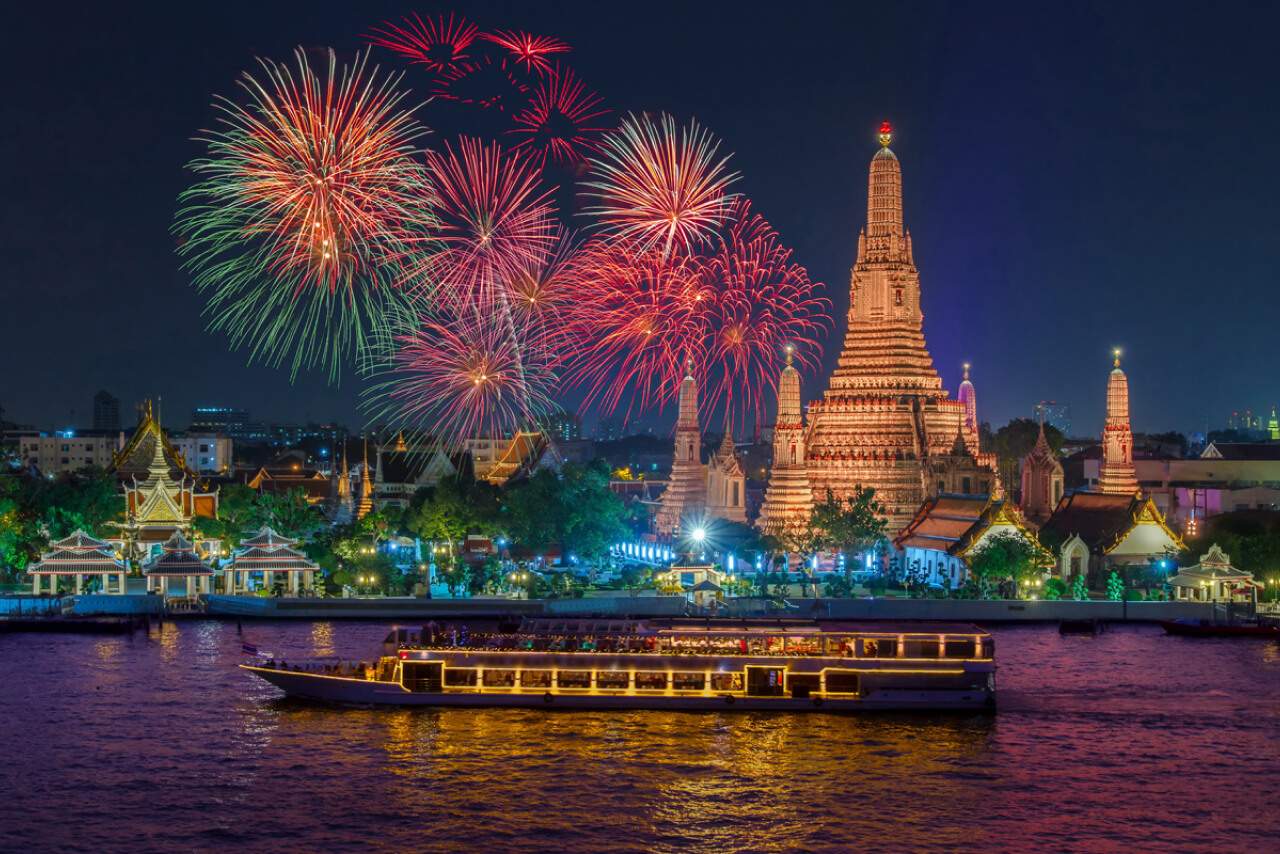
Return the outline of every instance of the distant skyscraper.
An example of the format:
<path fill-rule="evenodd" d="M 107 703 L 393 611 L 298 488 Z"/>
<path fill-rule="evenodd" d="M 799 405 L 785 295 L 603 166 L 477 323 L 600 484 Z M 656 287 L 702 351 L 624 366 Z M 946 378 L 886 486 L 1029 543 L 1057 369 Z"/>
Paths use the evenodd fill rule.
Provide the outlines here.
<path fill-rule="evenodd" d="M 101 390 L 93 397 L 93 430 L 98 431 L 120 431 L 120 400 L 105 390 Z"/>
<path fill-rule="evenodd" d="M 242 438 L 249 420 L 249 414 L 246 410 L 226 407 L 199 407 L 192 411 L 190 430 L 194 432 L 203 432 L 218 433 L 236 438 Z"/>
<path fill-rule="evenodd" d="M 582 426 L 580 417 L 561 409 L 547 416 L 542 423 L 542 428 L 554 441 L 572 441 L 582 437 Z"/>

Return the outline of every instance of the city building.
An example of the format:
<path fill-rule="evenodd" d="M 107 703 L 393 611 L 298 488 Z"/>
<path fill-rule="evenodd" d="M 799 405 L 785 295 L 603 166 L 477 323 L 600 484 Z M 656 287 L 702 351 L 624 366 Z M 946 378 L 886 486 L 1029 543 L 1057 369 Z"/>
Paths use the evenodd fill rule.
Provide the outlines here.
<path fill-rule="evenodd" d="M 563 409 L 559 409 L 542 420 L 540 426 L 544 432 L 558 442 L 567 442 L 582 439 L 582 422 L 578 416 Z"/>
<path fill-rule="evenodd" d="M 687 373 L 680 384 L 672 469 L 667 486 L 662 494 L 654 521 L 655 530 L 661 536 L 675 538 L 703 525 L 709 517 L 745 523 L 745 473 L 737 457 L 732 438 L 728 430 L 720 447 L 705 464 L 702 460 L 701 433 L 698 416 L 697 383 L 691 373 Z"/>
<path fill-rule="evenodd" d="M 1049 445 L 1045 433 L 1045 422 L 1041 420 L 1037 440 L 1033 448 L 1021 461 L 1021 487 L 1020 492 L 1022 515 L 1033 524 L 1040 524 L 1047 520 L 1064 494 L 1064 469 Z"/>
<path fill-rule="evenodd" d="M 34 468 L 46 476 L 55 477 L 76 472 L 88 467 L 106 469 L 112 466 L 116 455 L 122 446 L 122 438 L 119 434 L 99 435 L 79 435 L 73 431 L 64 431 L 58 434 L 50 435 L 43 434 L 20 436 L 18 440 L 19 460 L 24 467 Z"/>
<path fill-rule="evenodd" d="M 1128 385 L 1126 376 L 1120 367 L 1120 350 L 1115 350 L 1114 355 L 1114 366 L 1108 378 L 1106 412 L 1102 441 L 1102 460 L 1097 489 L 1104 494 L 1122 495 L 1134 495 L 1139 488 L 1133 460 L 1133 438 L 1130 426 Z"/>
<path fill-rule="evenodd" d="M 1054 556 L 1045 549 L 1014 507 L 1008 502 L 972 495 L 939 495 L 925 501 L 909 524 L 892 540 L 903 568 L 910 579 L 920 579 L 928 586 L 954 589 L 964 586 L 969 577 L 969 557 L 992 537 L 1003 534 L 1018 537 L 1030 546 L 1047 571 L 1054 565 Z"/>
<path fill-rule="evenodd" d="M 514 478 L 527 475 L 540 468 L 559 469 L 563 462 L 556 443 L 551 437 L 540 431 L 518 431 L 508 438 L 474 438 L 465 440 L 464 448 L 470 459 L 475 478 L 500 487 L 505 485 Z"/>
<path fill-rule="evenodd" d="M 92 408 L 93 416 L 93 430 L 105 432 L 116 432 L 121 429 L 120 412 L 120 400 L 105 390 L 100 390 L 94 395 Z"/>
<path fill-rule="evenodd" d="M 1134 494 L 1108 494 L 1093 492 L 1076 492 L 1064 496 L 1039 532 L 1040 542 L 1055 552 L 1059 573 L 1064 582 L 1071 583 L 1083 572 L 1090 587 L 1101 588 L 1110 570 L 1128 566 L 1149 565 L 1183 549 L 1183 541 L 1167 524 L 1152 499 Z"/>
<path fill-rule="evenodd" d="M 247 410 L 229 407 L 210 406 L 194 408 L 191 415 L 190 433 L 209 433 L 226 435 L 236 439 L 249 439 L 250 418 Z"/>
<path fill-rule="evenodd" d="M 881 127 L 880 148 L 871 161 L 868 180 L 867 222 L 858 239 L 856 262 L 851 273 L 848 327 L 843 348 L 824 396 L 809 405 L 806 428 L 806 469 L 814 497 L 822 499 L 829 490 L 838 500 L 851 496 L 857 487 L 871 487 L 885 507 L 891 529 L 905 527 L 926 498 L 942 493 L 1002 494 L 994 456 L 980 450 L 977 428 L 976 397 L 970 384 L 964 400 L 949 398 L 925 345 L 919 275 L 914 262 L 912 239 L 904 224 L 901 165 L 889 145 L 892 135 L 887 123 Z M 769 517 L 769 526 L 796 524 L 795 520 Z M 788 512 L 807 517 L 806 508 L 793 507 Z"/>
<path fill-rule="evenodd" d="M 379 445 L 376 452 L 374 483 L 374 504 L 379 509 L 386 507 L 407 508 L 418 489 L 435 486 L 443 479 L 458 475 L 460 462 L 454 460 L 440 448 L 433 445 L 409 447 L 401 434 L 394 445 L 390 447 Z"/>
<path fill-rule="evenodd" d="M 210 433 L 189 433 L 171 438 L 173 445 L 186 462 L 189 467 L 199 474 L 221 474 L 231 471 L 234 465 L 234 453 L 233 440 L 228 436 Z"/>

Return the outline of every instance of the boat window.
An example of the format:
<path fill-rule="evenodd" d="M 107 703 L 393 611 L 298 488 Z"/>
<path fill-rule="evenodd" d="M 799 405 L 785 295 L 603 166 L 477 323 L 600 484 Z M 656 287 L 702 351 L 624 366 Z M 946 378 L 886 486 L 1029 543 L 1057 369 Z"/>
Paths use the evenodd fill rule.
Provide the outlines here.
<path fill-rule="evenodd" d="M 819 674 L 815 673 L 794 674 L 788 673 L 786 679 L 786 685 L 792 696 L 796 698 L 803 698 L 808 697 L 812 694 L 819 692 L 821 685 L 821 678 Z"/>
<path fill-rule="evenodd" d="M 507 669 L 486 669 L 483 673 L 483 685 L 487 687 L 512 687 L 515 683 L 515 671 Z"/>
<path fill-rule="evenodd" d="M 770 635 L 766 637 L 765 648 L 765 653 L 772 655 L 782 655 L 785 651 L 786 641 L 784 637 L 776 635 Z"/>
<path fill-rule="evenodd" d="M 859 689 L 859 674 L 855 673 L 827 671 L 825 678 L 825 691 L 831 693 L 857 694 Z"/>
<path fill-rule="evenodd" d="M 692 691 L 700 691 L 704 690 L 706 679 L 705 673 L 696 672 L 676 672 L 671 675 L 672 681 L 672 686 L 675 690 Z"/>
<path fill-rule="evenodd" d="M 560 688 L 581 689 L 589 689 L 591 686 L 591 671 L 576 671 L 562 670 L 557 673 L 557 683 Z"/>
<path fill-rule="evenodd" d="M 816 636 L 791 636 L 786 638 L 786 650 L 788 654 L 797 655 L 816 655 L 820 653 L 820 638 Z"/>
<path fill-rule="evenodd" d="M 624 690 L 628 688 L 630 683 L 630 673 L 627 671 L 596 671 L 596 680 L 597 688 L 601 689 Z"/>
<path fill-rule="evenodd" d="M 975 658 L 975 640 L 971 638 L 948 638 L 945 645 L 945 655 L 949 658 Z"/>
<path fill-rule="evenodd" d="M 981 652 L 978 658 L 993 658 L 995 643 L 993 638 L 989 637 L 981 638 Z"/>
<path fill-rule="evenodd" d="M 936 638 L 909 638 L 904 641 L 904 657 L 909 658 L 938 658 L 940 653 L 940 641 Z"/>
<path fill-rule="evenodd" d="M 520 673 L 520 681 L 521 687 L 531 688 L 546 688 L 551 687 L 552 679 L 552 671 L 548 670 L 522 670 Z"/>
<path fill-rule="evenodd" d="M 642 672 L 635 672 L 635 686 L 637 690 L 667 690 L 668 673 Z"/>
<path fill-rule="evenodd" d="M 713 691 L 741 691 L 743 686 L 742 675 L 739 671 L 732 673 L 715 673 L 711 674 L 711 686 Z"/>
<path fill-rule="evenodd" d="M 889 638 L 864 638 L 862 642 L 862 657 L 897 657 L 897 638 Z"/>
<path fill-rule="evenodd" d="M 446 668 L 444 674 L 444 684 L 448 686 L 473 687 L 477 685 L 477 671 L 473 668 Z"/>

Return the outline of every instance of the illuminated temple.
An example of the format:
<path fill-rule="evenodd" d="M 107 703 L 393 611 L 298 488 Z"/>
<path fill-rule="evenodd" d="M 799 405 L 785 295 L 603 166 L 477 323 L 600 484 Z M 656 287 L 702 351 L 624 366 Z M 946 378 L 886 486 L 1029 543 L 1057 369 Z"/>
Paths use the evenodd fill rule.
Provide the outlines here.
<path fill-rule="evenodd" d="M 807 477 L 813 498 L 821 501 L 829 490 L 838 498 L 850 496 L 857 486 L 872 487 L 886 508 L 891 532 L 905 527 L 925 500 L 940 493 L 1001 494 L 994 456 L 979 451 L 976 394 L 966 372 L 962 399 L 950 398 L 927 350 L 923 333 L 919 276 L 914 261 L 911 235 L 904 226 L 901 165 L 889 146 L 892 134 L 886 122 L 879 133 L 881 146 L 870 162 L 866 225 L 858 237 L 856 264 L 852 268 L 847 332 L 839 360 L 823 397 L 809 405 L 802 444 Z M 790 443 L 779 461 L 776 452 L 769 487 L 780 499 L 766 500 L 760 521 L 761 529 L 776 531 L 805 523 L 810 508 L 792 499 L 781 501 L 783 491 L 793 496 L 799 481 L 789 459 Z"/>

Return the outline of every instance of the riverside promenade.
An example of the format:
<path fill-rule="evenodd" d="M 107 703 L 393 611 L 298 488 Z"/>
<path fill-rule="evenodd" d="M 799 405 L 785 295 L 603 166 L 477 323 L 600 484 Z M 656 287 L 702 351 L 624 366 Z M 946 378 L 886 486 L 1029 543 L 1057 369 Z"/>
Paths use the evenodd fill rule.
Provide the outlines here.
<path fill-rule="evenodd" d="M 572 599 L 527 600 L 490 597 L 439 599 L 407 597 L 331 598 L 276 598 L 212 595 L 203 598 L 203 608 L 179 611 L 164 608 L 160 597 L 145 595 L 95 595 L 55 597 L 0 596 L 0 621 L 6 615 L 62 614 L 80 616 L 134 615 L 163 615 L 167 617 L 286 620 L 389 620 L 548 617 L 725 617 L 854 620 L 919 620 L 988 623 L 1025 623 L 1094 620 L 1108 622 L 1152 622 L 1182 619 L 1213 619 L 1212 603 L 1088 600 L 948 600 L 873 598 L 770 599 L 751 597 L 725 599 L 713 609 L 696 608 L 684 596 L 640 596 L 623 594 Z"/>

